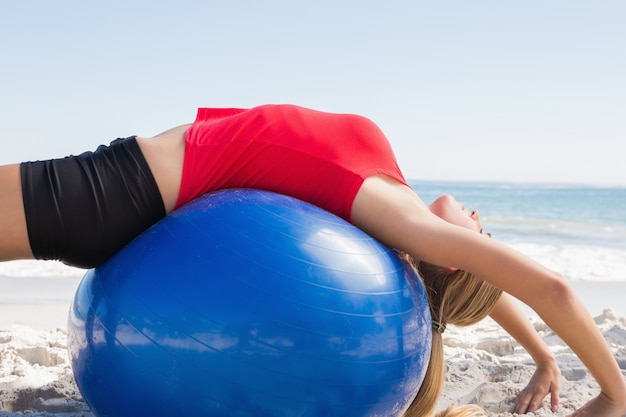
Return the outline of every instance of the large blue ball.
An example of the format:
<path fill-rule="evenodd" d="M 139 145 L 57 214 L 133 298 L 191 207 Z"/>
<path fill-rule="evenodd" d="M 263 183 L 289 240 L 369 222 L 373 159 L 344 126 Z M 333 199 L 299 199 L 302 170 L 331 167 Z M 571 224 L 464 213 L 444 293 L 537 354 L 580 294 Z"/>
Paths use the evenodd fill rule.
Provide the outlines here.
<path fill-rule="evenodd" d="M 79 286 L 71 309 L 68 326 L 69 347 L 75 379 L 86 402 L 97 417 L 177 416 L 272 417 L 319 416 L 399 416 L 409 406 L 422 382 L 430 354 L 431 322 L 425 293 L 414 272 L 390 250 L 345 221 L 314 206 L 286 196 L 256 190 L 227 190 L 204 196 L 176 211 L 148 230 L 102 266 L 87 272 Z"/>

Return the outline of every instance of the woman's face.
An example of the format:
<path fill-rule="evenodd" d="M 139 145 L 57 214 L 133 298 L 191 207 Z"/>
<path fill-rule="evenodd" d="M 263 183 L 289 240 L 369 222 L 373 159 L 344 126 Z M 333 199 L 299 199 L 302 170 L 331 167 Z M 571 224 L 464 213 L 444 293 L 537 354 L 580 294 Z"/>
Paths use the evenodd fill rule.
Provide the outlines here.
<path fill-rule="evenodd" d="M 467 228 L 467 229 L 482 233 L 482 226 L 480 220 L 480 213 L 476 210 L 470 211 L 462 204 L 457 201 L 453 196 L 447 194 L 439 197 L 428 206 L 431 212 L 444 220 L 452 224 Z"/>

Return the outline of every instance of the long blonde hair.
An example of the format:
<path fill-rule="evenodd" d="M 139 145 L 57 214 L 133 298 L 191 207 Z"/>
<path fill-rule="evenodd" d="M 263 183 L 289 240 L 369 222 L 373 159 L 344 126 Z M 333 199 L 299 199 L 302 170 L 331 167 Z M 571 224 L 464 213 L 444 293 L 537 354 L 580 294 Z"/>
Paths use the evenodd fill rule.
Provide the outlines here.
<path fill-rule="evenodd" d="M 424 380 L 416 397 L 403 417 L 426 417 L 432 415 L 443 388 L 445 377 L 445 369 L 442 334 L 447 324 L 459 326 L 473 325 L 489 315 L 501 295 L 501 290 L 469 273 L 459 270 L 452 272 L 443 268 L 418 260 L 406 253 L 405 257 L 418 272 L 423 282 L 429 302 L 432 321 L 439 324 L 440 332 L 433 328 L 431 355 Z M 479 407 L 472 405 L 452 406 L 437 414 L 437 417 L 471 417 L 486 416 L 485 412 Z"/>

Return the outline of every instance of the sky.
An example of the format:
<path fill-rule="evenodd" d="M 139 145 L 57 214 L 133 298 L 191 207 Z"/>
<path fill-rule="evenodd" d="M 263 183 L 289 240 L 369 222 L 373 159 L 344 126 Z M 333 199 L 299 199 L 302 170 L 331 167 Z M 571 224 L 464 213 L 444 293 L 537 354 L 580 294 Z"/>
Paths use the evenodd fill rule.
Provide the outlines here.
<path fill-rule="evenodd" d="M 406 178 L 415 180 L 539 182 L 626 186 L 626 1 L 531 0 L 525 1 L 318 0 L 140 1 L 0 0 L 0 164 L 78 154 L 125 135 L 151 136 L 194 119 L 197 107 L 250 107 L 267 103 L 291 103 L 326 111 L 361 114 L 375 121 L 388 136 Z"/>

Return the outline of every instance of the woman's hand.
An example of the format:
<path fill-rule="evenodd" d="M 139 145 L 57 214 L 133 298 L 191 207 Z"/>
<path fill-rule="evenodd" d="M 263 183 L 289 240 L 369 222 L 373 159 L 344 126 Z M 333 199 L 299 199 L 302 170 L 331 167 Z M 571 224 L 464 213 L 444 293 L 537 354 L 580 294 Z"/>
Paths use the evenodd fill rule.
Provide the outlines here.
<path fill-rule="evenodd" d="M 620 402 L 611 400 L 608 396 L 603 393 L 588 402 L 582 407 L 567 417 L 621 417 L 626 411 L 626 398 Z"/>
<path fill-rule="evenodd" d="M 515 405 L 514 413 L 523 414 L 536 411 L 541 405 L 546 396 L 550 394 L 550 407 L 553 412 L 558 411 L 559 401 L 559 388 L 561 375 L 557 364 L 555 360 L 550 360 L 545 362 L 537 363 L 537 367 L 531 379 L 528 384 L 517 396 L 514 401 Z"/>
<path fill-rule="evenodd" d="M 561 375 L 555 358 L 533 327 L 520 310 L 512 297 L 508 293 L 503 293 L 495 307 L 491 313 L 491 317 L 498 323 L 515 339 L 524 347 L 534 360 L 537 368 L 527 386 L 516 396 L 514 413 L 522 414 L 536 411 L 541 405 L 545 397 L 549 394 L 551 409 L 554 413 L 559 407 L 559 388 Z"/>

